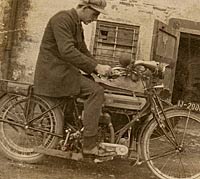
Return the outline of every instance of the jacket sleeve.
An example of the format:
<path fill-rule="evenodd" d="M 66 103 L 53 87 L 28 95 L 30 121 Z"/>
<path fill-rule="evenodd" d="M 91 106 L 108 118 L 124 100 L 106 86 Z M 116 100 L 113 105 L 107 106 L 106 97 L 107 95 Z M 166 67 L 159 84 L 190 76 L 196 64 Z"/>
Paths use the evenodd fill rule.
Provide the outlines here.
<path fill-rule="evenodd" d="M 86 55 L 87 56 L 93 59 L 94 61 L 93 57 L 94 58 L 87 48 L 86 44 L 84 43 L 86 42 L 83 42 L 81 47 L 80 50 L 80 51 Z"/>
<path fill-rule="evenodd" d="M 73 35 L 73 23 L 70 17 L 68 16 L 60 14 L 61 15 L 54 16 L 50 21 L 51 25 L 58 48 L 59 52 L 61 55 L 62 59 L 69 63 L 70 63 L 79 69 L 89 74 L 93 72 L 94 71 L 96 66 L 97 66 L 97 62 L 96 62 L 90 57 L 86 55 L 79 50 L 75 47 L 75 41 Z"/>

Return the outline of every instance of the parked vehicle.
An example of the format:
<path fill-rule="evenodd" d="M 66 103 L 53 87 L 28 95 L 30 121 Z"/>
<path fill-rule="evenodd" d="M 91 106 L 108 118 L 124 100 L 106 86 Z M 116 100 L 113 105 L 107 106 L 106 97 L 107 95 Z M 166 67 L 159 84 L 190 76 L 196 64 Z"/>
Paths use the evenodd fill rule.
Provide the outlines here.
<path fill-rule="evenodd" d="M 154 62 L 136 64 L 131 63 L 124 67 L 114 67 L 110 79 L 126 76 L 134 81 L 139 79 L 143 81 L 144 89 L 143 93 L 136 92 L 119 87 L 110 86 L 100 80 L 100 84 L 104 86 L 105 90 L 105 101 L 99 125 L 99 135 L 98 137 L 101 147 L 115 154 L 111 156 L 94 158 L 95 163 L 113 159 L 117 157 L 129 160 L 131 165 L 137 165 L 145 163 L 156 176 L 161 179 L 191 179 L 200 178 L 200 125 L 199 104 L 187 103 L 180 101 L 178 106 L 173 106 L 162 98 L 167 97 L 168 91 L 163 86 L 157 84 L 158 79 L 162 78 L 164 74 L 164 67 L 161 63 L 157 66 L 153 65 Z M 44 159 L 45 155 L 49 155 L 76 160 L 84 160 L 82 153 L 82 135 L 84 128 L 82 124 L 83 103 L 85 99 L 80 99 L 75 96 L 64 98 L 49 98 L 42 96 L 35 95 L 33 85 L 5 80 L 1 80 L 1 90 L 6 92 L 0 101 L 0 148 L 2 153 L 10 159 L 22 162 L 33 163 L 39 162 Z"/>

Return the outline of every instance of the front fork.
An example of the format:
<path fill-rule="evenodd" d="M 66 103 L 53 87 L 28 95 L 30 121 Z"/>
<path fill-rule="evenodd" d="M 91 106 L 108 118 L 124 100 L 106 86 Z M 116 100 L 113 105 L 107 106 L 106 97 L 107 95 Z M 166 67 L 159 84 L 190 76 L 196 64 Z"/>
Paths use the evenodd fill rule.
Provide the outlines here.
<path fill-rule="evenodd" d="M 165 114 L 165 112 L 162 104 L 160 100 L 156 94 L 155 93 L 155 98 L 152 98 L 152 102 L 153 104 L 151 110 L 154 118 L 158 124 L 159 128 L 161 129 L 163 133 L 172 145 L 176 147 L 177 148 L 179 148 L 179 144 L 177 142 L 176 136 L 174 131 L 173 128 L 172 124 L 170 122 L 167 118 Z M 161 118 L 161 115 L 163 115 L 164 119 Z M 161 112 L 160 114 L 159 109 L 160 107 Z M 168 132 L 173 136 L 171 137 Z"/>

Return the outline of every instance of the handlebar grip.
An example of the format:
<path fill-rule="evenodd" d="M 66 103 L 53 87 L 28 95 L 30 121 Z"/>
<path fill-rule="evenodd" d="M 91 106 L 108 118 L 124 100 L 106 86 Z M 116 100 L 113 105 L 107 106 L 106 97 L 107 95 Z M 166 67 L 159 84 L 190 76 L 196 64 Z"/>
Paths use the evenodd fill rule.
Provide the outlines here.
<path fill-rule="evenodd" d="M 135 67 L 139 65 L 141 65 L 151 70 L 154 70 L 158 67 L 159 63 L 160 62 L 152 61 L 144 61 L 138 60 L 140 61 L 135 61 L 134 65 Z"/>
<path fill-rule="evenodd" d="M 168 64 L 158 62 L 154 61 L 147 61 L 137 60 L 139 61 L 135 61 L 134 66 L 135 67 L 139 66 L 140 65 L 148 69 L 155 75 L 161 79 L 165 78 L 164 77 L 164 74 L 166 66 L 168 66 Z"/>

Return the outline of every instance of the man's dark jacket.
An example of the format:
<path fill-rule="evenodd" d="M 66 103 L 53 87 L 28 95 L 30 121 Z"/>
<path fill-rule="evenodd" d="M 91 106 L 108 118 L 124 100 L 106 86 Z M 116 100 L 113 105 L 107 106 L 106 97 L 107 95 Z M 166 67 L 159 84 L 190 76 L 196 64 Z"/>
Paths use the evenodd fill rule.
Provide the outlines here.
<path fill-rule="evenodd" d="M 81 74 L 79 69 L 89 74 L 93 72 L 97 64 L 87 49 L 84 39 L 82 27 L 77 13 L 75 9 L 73 9 L 66 11 L 62 11 L 53 16 L 49 21 L 45 30 L 41 44 L 37 62 L 36 67 L 34 81 L 34 92 L 37 94 L 54 97 L 70 96 L 79 94 L 80 90 L 80 80 Z"/>

